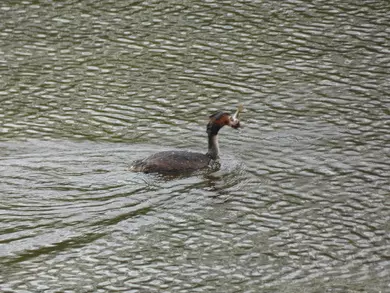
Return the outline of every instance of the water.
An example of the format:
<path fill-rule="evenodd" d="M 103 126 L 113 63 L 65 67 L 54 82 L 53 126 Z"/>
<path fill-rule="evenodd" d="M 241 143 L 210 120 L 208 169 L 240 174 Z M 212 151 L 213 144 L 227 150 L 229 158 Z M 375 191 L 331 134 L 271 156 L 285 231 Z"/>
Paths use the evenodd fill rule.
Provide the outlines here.
<path fill-rule="evenodd" d="M 390 208 L 389 197 L 390 159 L 390 81 L 390 22 L 388 1 L 329 1 L 138 1 L 3 1 L 0 5 L 0 123 L 0 221 L 0 292 L 388 292 L 390 288 Z M 182 149 L 205 152 L 207 116 L 217 110 L 234 111 L 240 102 L 246 108 L 241 118 L 244 128 L 240 131 L 224 128 L 220 136 L 222 155 L 220 170 L 175 177 L 131 173 L 128 169 L 132 161 L 161 150 Z"/>

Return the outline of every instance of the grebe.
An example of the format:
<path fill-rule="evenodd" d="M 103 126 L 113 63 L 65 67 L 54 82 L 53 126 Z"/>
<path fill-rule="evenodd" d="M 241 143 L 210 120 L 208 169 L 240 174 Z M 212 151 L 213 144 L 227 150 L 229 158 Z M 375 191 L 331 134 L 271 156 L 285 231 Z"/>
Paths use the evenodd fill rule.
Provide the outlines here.
<path fill-rule="evenodd" d="M 209 117 L 209 123 L 207 124 L 208 144 L 208 150 L 206 154 L 183 151 L 165 151 L 157 153 L 143 159 L 135 161 L 131 167 L 131 170 L 138 172 L 153 173 L 167 173 L 190 172 L 208 167 L 211 163 L 219 158 L 218 132 L 223 126 L 227 125 L 236 129 L 240 127 L 240 122 L 238 119 L 239 114 L 242 110 L 242 106 L 240 106 L 234 115 L 219 111 Z"/>

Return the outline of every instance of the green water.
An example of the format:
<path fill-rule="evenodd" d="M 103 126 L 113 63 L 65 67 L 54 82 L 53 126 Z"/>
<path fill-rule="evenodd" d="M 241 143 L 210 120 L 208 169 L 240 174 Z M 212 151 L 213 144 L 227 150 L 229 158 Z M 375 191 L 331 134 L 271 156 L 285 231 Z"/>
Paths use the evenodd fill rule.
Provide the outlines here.
<path fill-rule="evenodd" d="M 388 292 L 390 283 L 389 184 L 390 91 L 389 68 L 390 21 L 388 1 L 31 1 L 2 1 L 0 8 L 0 292 L 354 292 Z M 205 152 L 207 145 L 205 128 L 208 116 L 216 110 L 235 111 L 238 104 L 244 104 L 241 130 L 223 129 L 220 134 L 221 166 L 219 170 L 172 178 L 129 172 L 131 162 L 161 150 L 182 149 Z"/>

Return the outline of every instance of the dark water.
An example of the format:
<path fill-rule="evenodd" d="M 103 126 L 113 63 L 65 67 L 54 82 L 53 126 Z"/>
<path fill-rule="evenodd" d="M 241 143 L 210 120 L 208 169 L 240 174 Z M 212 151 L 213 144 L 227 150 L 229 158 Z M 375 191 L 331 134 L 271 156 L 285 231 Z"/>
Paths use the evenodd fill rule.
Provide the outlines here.
<path fill-rule="evenodd" d="M 390 96 L 390 1 L 72 1 L 1 1 L 0 9 L 0 292 L 356 292 L 390 292 L 390 286 Z M 222 155 L 221 170 L 171 178 L 128 172 L 130 162 L 160 150 L 185 149 L 204 151 L 206 147 L 205 126 L 209 114 L 216 110 L 234 111 L 241 102 L 245 108 L 242 130 L 222 129 L 220 137 Z"/>

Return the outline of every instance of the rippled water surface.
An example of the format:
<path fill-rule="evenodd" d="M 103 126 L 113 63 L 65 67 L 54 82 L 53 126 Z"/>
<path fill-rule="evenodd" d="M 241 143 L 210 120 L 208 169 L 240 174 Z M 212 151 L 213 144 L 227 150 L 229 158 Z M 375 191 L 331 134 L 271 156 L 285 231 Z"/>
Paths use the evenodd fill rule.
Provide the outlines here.
<path fill-rule="evenodd" d="M 390 96 L 390 1 L 384 1 L 112 1 L 8 1 L 0 3 L 0 292 L 358 292 L 390 292 Z M 241 131 L 224 128 L 220 133 L 221 169 L 183 176 L 171 177 L 129 172 L 131 162 L 158 151 L 170 149 L 206 150 L 206 116 L 217 110 L 234 111 L 241 102 L 244 106 Z"/>

